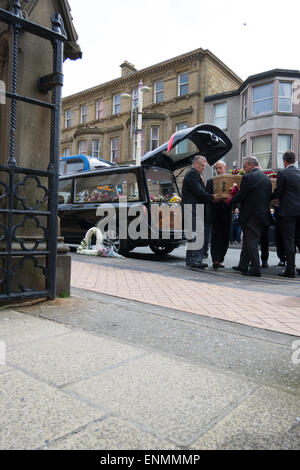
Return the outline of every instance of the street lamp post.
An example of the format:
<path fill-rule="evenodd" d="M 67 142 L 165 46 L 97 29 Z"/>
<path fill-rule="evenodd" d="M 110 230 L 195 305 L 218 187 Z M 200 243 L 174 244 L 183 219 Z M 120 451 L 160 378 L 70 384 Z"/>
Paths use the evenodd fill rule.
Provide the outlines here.
<path fill-rule="evenodd" d="M 121 94 L 122 97 L 131 98 L 132 102 L 131 107 L 131 132 L 130 134 L 133 139 L 133 152 L 135 156 L 136 165 L 140 165 L 141 161 L 142 151 L 142 120 L 143 98 L 143 93 L 151 90 L 149 86 L 144 86 L 142 80 L 141 80 L 138 87 L 136 96 L 135 92 L 132 92 L 132 94 L 124 93 Z M 133 124 L 133 115 L 135 112 L 135 121 Z"/>

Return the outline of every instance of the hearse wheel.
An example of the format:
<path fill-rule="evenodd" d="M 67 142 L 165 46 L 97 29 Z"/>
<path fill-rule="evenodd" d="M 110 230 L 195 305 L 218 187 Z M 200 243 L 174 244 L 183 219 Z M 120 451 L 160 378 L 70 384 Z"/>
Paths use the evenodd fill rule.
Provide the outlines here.
<path fill-rule="evenodd" d="M 121 239 L 120 240 L 118 233 L 115 231 L 111 230 L 106 232 L 103 235 L 103 245 L 108 248 L 113 248 L 115 252 L 119 254 L 125 256 L 129 254 L 130 248 L 129 248 L 127 240 Z"/>
<path fill-rule="evenodd" d="M 149 245 L 151 250 L 156 254 L 159 255 L 165 255 L 170 253 L 177 247 L 169 246 L 163 246 L 153 245 Z"/>

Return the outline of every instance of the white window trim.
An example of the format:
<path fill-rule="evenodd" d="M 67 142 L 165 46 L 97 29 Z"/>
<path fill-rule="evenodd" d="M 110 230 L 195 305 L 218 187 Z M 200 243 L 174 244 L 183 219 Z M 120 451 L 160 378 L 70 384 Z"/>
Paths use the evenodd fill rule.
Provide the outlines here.
<path fill-rule="evenodd" d="M 260 114 L 268 114 L 274 112 L 274 82 L 270 82 L 272 83 L 267 83 L 260 85 L 254 86 L 252 90 L 252 115 L 256 116 Z M 254 100 L 254 90 L 257 88 L 262 87 L 267 85 L 271 85 L 272 84 L 273 86 L 273 94 L 270 96 Z M 273 108 L 272 106 L 272 111 L 266 111 L 259 113 L 254 114 L 254 103 L 257 103 L 269 100 L 271 100 L 272 99 L 273 104 L 272 102 Z"/>
<path fill-rule="evenodd" d="M 102 119 L 103 117 L 103 99 L 100 99 L 96 101 L 96 119 Z M 100 112 L 102 113 L 102 116 L 99 116 Z M 100 108 L 100 104 L 101 102 L 101 106 Z"/>
<path fill-rule="evenodd" d="M 154 103 L 163 102 L 164 100 L 164 81 L 162 80 L 157 80 L 154 84 Z M 157 85 L 158 83 L 162 83 L 163 85 L 162 90 L 157 90 Z M 160 95 L 161 93 L 163 97 L 161 101 L 159 101 L 157 100 L 157 96 Z"/>
<path fill-rule="evenodd" d="M 119 155 L 117 156 L 119 157 L 118 160 L 120 160 L 120 137 L 118 136 L 114 136 L 116 137 L 111 137 L 110 142 L 110 162 L 115 162 L 115 160 L 113 158 L 113 152 L 116 150 L 118 150 Z M 113 143 L 117 138 L 118 140 L 118 147 L 113 147 Z"/>
<path fill-rule="evenodd" d="M 186 94 L 181 95 L 180 90 L 181 92 L 181 87 L 185 85 L 188 85 L 188 89 L 189 87 L 189 74 L 188 72 L 184 72 L 184 73 L 178 75 L 178 96 L 185 96 Z M 181 83 L 181 77 L 187 74 L 187 82 L 185 82 Z"/>
<path fill-rule="evenodd" d="M 293 83 L 291 82 L 279 81 L 278 88 L 278 112 L 282 112 L 291 113 L 293 108 Z M 290 97 L 282 96 L 279 95 L 280 83 L 281 85 L 281 83 L 290 85 L 291 87 L 291 93 Z M 283 111 L 280 110 L 280 99 L 290 100 L 290 110 L 288 111 L 285 110 Z"/>
<path fill-rule="evenodd" d="M 214 115 L 213 120 L 214 124 L 222 129 L 227 129 L 228 125 L 228 105 L 227 101 L 223 101 L 225 102 L 219 103 L 214 104 Z M 218 105 L 223 105 L 225 104 L 226 106 L 226 114 L 220 115 L 216 117 L 215 111 Z M 216 122 L 217 120 L 225 118 L 226 119 L 225 126 L 221 128 Z"/>
<path fill-rule="evenodd" d="M 65 127 L 66 129 L 70 129 L 71 127 L 72 114 L 71 109 L 69 109 L 65 111 Z"/>
<path fill-rule="evenodd" d="M 249 96 L 248 91 L 247 89 L 242 96 L 242 120 L 245 121 L 247 120 L 248 116 L 248 100 Z M 246 97 L 246 101 L 245 99 Z"/>
<path fill-rule="evenodd" d="M 92 156 L 98 158 L 100 157 L 101 142 L 100 139 L 92 139 Z M 94 143 L 97 143 L 97 155 L 94 154 Z"/>
<path fill-rule="evenodd" d="M 87 121 L 87 105 L 85 104 L 80 106 L 80 122 L 81 124 L 85 124 Z"/>
<path fill-rule="evenodd" d="M 121 108 L 121 103 L 120 94 L 116 94 L 114 95 L 113 96 L 113 115 L 120 114 Z M 119 102 L 117 104 L 116 101 L 117 96 L 119 98 Z M 119 111 L 117 113 L 116 110 L 117 105 L 119 107 Z"/>
<path fill-rule="evenodd" d="M 86 139 L 79 141 L 78 144 L 78 153 L 81 154 L 87 155 L 88 149 L 88 144 Z M 81 146 L 84 142 L 85 144 L 85 151 L 81 151 Z"/>
<path fill-rule="evenodd" d="M 153 141 L 157 141 L 157 147 L 155 147 L 155 148 L 159 147 L 160 133 L 160 127 L 158 126 L 151 126 L 150 133 L 150 151 L 154 150 L 152 144 Z M 153 130 L 154 128 L 158 130 L 157 134 L 157 138 L 154 139 L 153 136 Z"/>

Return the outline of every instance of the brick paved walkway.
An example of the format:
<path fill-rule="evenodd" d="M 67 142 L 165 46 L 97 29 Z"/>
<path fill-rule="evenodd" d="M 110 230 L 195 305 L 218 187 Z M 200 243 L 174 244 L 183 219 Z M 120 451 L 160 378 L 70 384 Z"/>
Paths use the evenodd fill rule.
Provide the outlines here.
<path fill-rule="evenodd" d="M 151 304 L 220 319 L 293 335 L 300 336 L 300 298 L 291 296 L 262 292 L 217 285 L 210 282 L 199 282 L 145 271 L 113 267 L 105 265 L 72 260 L 72 287 L 76 287 L 127 299 Z"/>

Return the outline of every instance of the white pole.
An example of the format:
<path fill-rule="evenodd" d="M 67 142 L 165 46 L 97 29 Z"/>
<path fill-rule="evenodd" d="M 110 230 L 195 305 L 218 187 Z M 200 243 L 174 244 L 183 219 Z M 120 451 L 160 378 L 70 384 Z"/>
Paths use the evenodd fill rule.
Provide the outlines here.
<path fill-rule="evenodd" d="M 143 93 L 142 89 L 141 89 L 143 85 L 142 81 L 140 81 L 138 89 L 138 115 L 137 119 L 136 138 L 136 165 L 140 165 L 141 164 L 142 144 L 141 146 L 142 140 L 142 119 L 143 97 Z"/>

